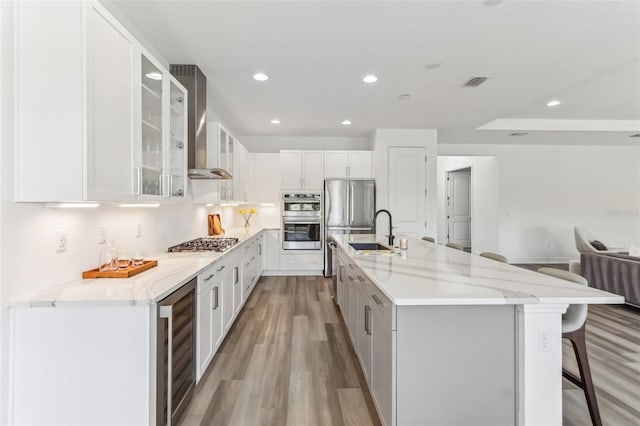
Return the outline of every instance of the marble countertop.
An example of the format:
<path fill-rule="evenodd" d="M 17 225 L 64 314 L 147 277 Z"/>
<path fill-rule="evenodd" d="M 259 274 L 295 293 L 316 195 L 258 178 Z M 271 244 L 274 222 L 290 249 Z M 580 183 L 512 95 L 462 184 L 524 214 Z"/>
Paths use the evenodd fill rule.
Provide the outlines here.
<path fill-rule="evenodd" d="M 19 307 L 57 306 L 70 305 L 137 305 L 157 302 L 173 292 L 211 265 L 240 252 L 245 242 L 262 232 L 266 228 L 251 228 L 247 230 L 242 228 L 228 230 L 222 237 L 235 237 L 239 239 L 238 243 L 224 253 L 210 252 L 184 252 L 170 253 L 166 252 L 151 254 L 147 258 L 159 260 L 157 266 L 130 278 L 113 278 L 83 279 L 47 289 L 21 299 L 11 301 L 8 306 Z"/>
<path fill-rule="evenodd" d="M 334 239 L 342 250 L 379 288 L 396 305 L 469 305 L 500 304 L 607 304 L 624 303 L 624 297 L 573 283 L 455 249 L 413 238 L 408 239 L 408 249 L 396 254 L 362 254 L 347 244 L 351 241 L 376 241 L 386 244 L 384 239 L 376 240 L 374 235 L 333 235 Z"/>

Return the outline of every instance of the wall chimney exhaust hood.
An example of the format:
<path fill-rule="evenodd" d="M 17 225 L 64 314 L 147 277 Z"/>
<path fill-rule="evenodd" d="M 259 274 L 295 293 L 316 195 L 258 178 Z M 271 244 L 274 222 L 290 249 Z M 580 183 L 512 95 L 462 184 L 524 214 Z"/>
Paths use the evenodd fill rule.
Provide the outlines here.
<path fill-rule="evenodd" d="M 207 139 L 206 130 L 207 126 L 206 119 L 206 78 L 200 69 L 195 65 L 170 64 L 170 72 L 186 87 L 188 95 L 188 177 L 192 179 L 231 179 L 232 177 L 229 172 L 223 169 L 215 167 L 209 167 L 206 163 Z"/>

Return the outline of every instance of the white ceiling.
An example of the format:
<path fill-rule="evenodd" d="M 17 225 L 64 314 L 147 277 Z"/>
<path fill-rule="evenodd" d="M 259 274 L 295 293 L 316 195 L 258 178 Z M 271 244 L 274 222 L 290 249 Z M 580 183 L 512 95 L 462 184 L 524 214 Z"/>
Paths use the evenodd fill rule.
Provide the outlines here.
<path fill-rule="evenodd" d="M 212 105 L 226 124 L 240 134 L 283 136 L 363 136 L 378 128 L 446 128 L 444 134 L 455 140 L 457 134 L 472 137 L 483 132 L 470 130 L 499 118 L 640 120 L 640 1 L 505 1 L 491 7 L 484 1 L 197 1 L 115 1 L 111 2 L 170 63 L 195 63 L 207 74 Z M 472 76 L 489 76 L 489 81 L 477 88 L 462 88 L 462 84 Z M 365 73 L 375 73 L 380 80 L 371 86 L 361 82 Z M 254 81 L 252 75 L 261 70 L 271 77 L 265 84 Z M 545 106 L 548 99 L 557 97 L 563 103 L 553 110 Z M 443 62 L 439 69 L 426 70 L 426 63 Z M 348 117 L 354 124 L 348 128 L 339 123 Z M 411 100 L 399 101 L 398 95 L 411 94 Z M 278 127 L 269 123 L 273 117 L 282 120 Z"/>

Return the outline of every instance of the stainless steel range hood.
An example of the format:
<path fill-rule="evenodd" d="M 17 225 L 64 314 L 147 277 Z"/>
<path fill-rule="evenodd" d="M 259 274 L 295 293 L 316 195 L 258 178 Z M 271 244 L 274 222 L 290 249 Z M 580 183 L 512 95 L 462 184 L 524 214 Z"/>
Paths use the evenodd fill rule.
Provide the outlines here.
<path fill-rule="evenodd" d="M 200 69 L 195 65 L 170 64 L 170 72 L 184 85 L 188 92 L 188 176 L 192 179 L 231 179 L 232 177 L 230 173 L 223 169 L 215 167 L 209 167 L 206 163 L 207 139 L 206 130 L 207 126 L 206 117 L 206 78 Z"/>

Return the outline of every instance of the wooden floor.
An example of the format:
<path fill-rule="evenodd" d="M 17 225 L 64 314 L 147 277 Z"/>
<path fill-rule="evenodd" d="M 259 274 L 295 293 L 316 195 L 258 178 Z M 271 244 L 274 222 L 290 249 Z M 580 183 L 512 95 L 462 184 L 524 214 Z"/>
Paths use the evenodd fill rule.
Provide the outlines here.
<path fill-rule="evenodd" d="M 640 311 L 616 305 L 590 305 L 588 315 L 586 329 L 587 350 L 603 425 L 627 426 L 640 425 Z M 581 426 L 591 424 L 583 390 L 563 379 L 563 424 L 569 426 Z M 577 373 L 575 357 L 569 343 L 564 341 L 563 350 L 563 365 Z"/>
<path fill-rule="evenodd" d="M 380 425 L 362 375 L 328 290 L 329 280 L 319 277 L 262 277 L 197 389 L 182 425 Z"/>
<path fill-rule="evenodd" d="M 329 281 L 321 277 L 262 277 L 197 390 L 182 425 L 367 425 L 379 423 L 360 370 L 328 291 Z M 590 306 L 587 322 L 587 344 L 603 425 L 620 426 L 640 425 L 640 311 L 618 306 Z M 582 390 L 563 379 L 563 423 L 567 426 L 582 426 L 591 424 Z M 563 364 L 576 372 L 575 359 L 568 343 L 563 346 Z"/>

